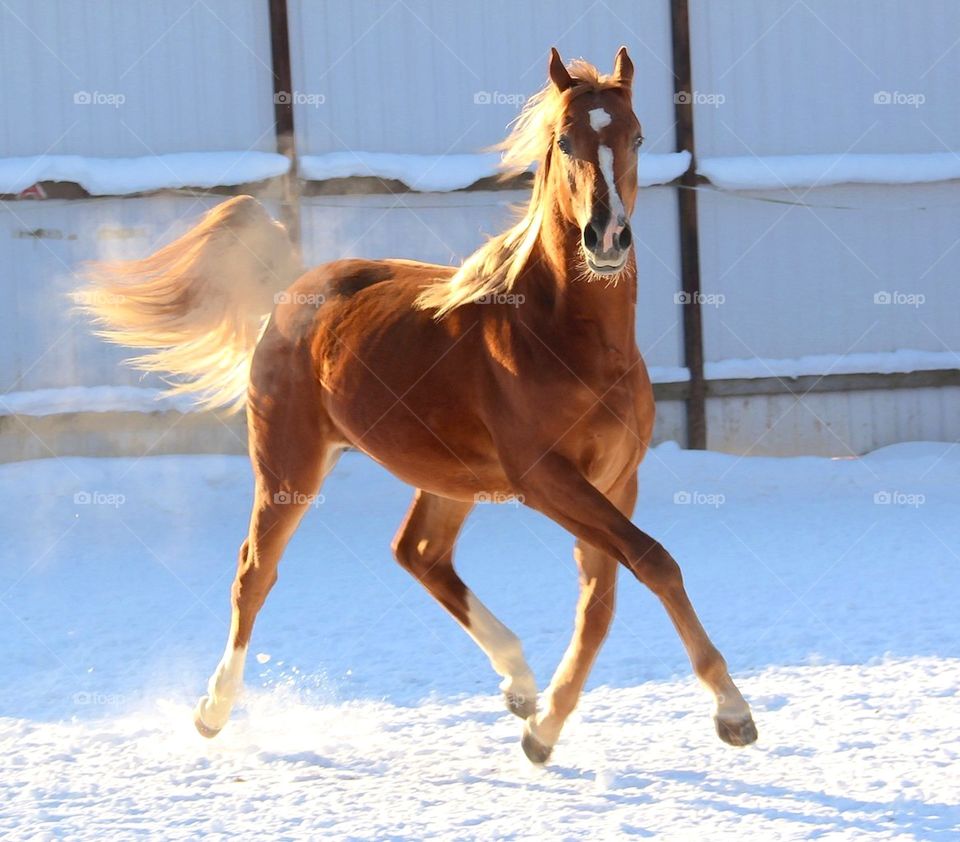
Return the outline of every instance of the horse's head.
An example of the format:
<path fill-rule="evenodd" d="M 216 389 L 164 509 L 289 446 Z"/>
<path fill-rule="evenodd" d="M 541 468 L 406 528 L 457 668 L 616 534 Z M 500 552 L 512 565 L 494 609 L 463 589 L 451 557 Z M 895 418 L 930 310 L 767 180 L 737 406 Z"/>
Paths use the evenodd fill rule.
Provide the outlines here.
<path fill-rule="evenodd" d="M 586 267 L 595 275 L 616 275 L 626 267 L 632 240 L 629 220 L 636 200 L 638 151 L 642 141 L 641 126 L 631 106 L 631 88 L 634 69 L 625 47 L 621 47 L 616 56 L 613 75 L 606 77 L 589 75 L 584 79 L 577 70 L 587 66 L 574 63 L 568 71 L 556 49 L 552 49 L 549 65 L 551 83 L 559 97 L 559 107 L 553 127 L 552 145 L 548 153 L 553 194 L 562 214 L 579 232 Z"/>

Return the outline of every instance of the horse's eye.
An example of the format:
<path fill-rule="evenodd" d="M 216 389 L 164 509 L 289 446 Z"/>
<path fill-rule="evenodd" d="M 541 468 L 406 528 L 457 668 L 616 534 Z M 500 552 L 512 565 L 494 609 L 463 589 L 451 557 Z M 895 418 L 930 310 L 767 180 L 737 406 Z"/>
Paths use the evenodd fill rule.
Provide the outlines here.
<path fill-rule="evenodd" d="M 566 155 L 571 155 L 571 145 L 569 137 L 566 135 L 560 135 L 557 140 L 557 145 L 561 152 L 562 152 Z"/>
<path fill-rule="evenodd" d="M 644 139 L 643 135 L 638 135 L 634 141 L 634 149 L 638 149 L 642 146 Z"/>

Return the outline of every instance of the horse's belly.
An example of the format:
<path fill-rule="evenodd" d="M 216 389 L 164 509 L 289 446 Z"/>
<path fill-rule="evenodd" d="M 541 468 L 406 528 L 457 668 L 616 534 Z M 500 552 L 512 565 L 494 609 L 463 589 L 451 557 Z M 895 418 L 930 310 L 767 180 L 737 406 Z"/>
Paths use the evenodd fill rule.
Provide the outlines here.
<path fill-rule="evenodd" d="M 365 378 L 348 392 L 335 389 L 328 393 L 327 410 L 337 427 L 354 446 L 366 453 L 403 481 L 436 494 L 456 499 L 473 500 L 480 495 L 507 491 L 507 482 L 486 429 L 467 409 L 454 401 L 451 394 L 423 394 L 424 390 L 415 387 L 410 393 L 398 393 L 372 378 Z"/>

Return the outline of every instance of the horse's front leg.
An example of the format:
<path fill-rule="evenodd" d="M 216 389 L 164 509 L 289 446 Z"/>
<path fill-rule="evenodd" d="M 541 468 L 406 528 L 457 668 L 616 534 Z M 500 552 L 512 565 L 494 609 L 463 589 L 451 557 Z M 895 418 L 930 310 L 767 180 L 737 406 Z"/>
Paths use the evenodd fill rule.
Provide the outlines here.
<path fill-rule="evenodd" d="M 533 724 L 538 736 L 535 741 L 526 733 L 523 746 L 529 758 L 541 764 L 548 759 L 550 747 L 556 743 L 564 724 L 576 706 L 596 657 L 608 631 L 614 612 L 618 566 L 617 559 L 578 539 L 575 545 L 574 556 L 579 569 L 580 591 L 572 639 L 545 693 L 543 709 Z M 636 473 L 632 474 L 608 496 L 626 516 L 632 514 L 637 492 Z"/>
<path fill-rule="evenodd" d="M 757 733 L 749 707 L 730 677 L 724 660 L 705 632 L 687 596 L 679 566 L 669 553 L 656 541 L 635 526 L 619 508 L 598 490 L 562 455 L 551 452 L 514 479 L 527 505 L 539 510 L 600 551 L 613 557 L 623 564 L 660 599 L 684 644 L 695 673 L 712 694 L 716 703 L 715 723 L 719 737 L 733 746 L 747 745 L 756 741 Z M 545 717 L 528 719 L 524 739 L 524 749 L 533 762 L 545 762 L 558 736 L 558 729 Z"/>

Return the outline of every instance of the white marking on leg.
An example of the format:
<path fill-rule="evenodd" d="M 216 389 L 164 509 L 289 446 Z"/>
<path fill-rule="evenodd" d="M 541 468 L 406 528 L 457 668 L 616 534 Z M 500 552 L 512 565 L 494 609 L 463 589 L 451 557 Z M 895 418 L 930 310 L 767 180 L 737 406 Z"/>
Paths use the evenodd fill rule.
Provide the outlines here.
<path fill-rule="evenodd" d="M 601 145 L 598 149 L 598 159 L 600 169 L 606 183 L 611 214 L 603 237 L 602 248 L 604 252 L 612 250 L 614 237 L 623 227 L 623 220 L 625 220 L 625 210 L 620 196 L 616 187 L 613 164 L 613 151 L 607 146 Z"/>
<path fill-rule="evenodd" d="M 596 132 L 598 132 L 607 126 L 612 122 L 612 118 L 606 110 L 602 108 L 596 108 L 588 111 L 591 128 Z"/>
<path fill-rule="evenodd" d="M 536 699 L 536 685 L 534 677 L 524 657 L 521 644 L 518 638 L 492 614 L 472 592 L 467 593 L 467 631 L 477 644 L 487 655 L 495 672 L 504 678 L 499 687 L 504 692 L 520 701 Z"/>
<path fill-rule="evenodd" d="M 211 729 L 218 730 L 224 727 L 229 717 L 233 705 L 243 686 L 243 678 L 247 647 L 234 648 L 232 644 L 233 636 L 231 633 L 223 656 L 208 684 L 208 694 L 201 703 L 201 720 Z"/>

